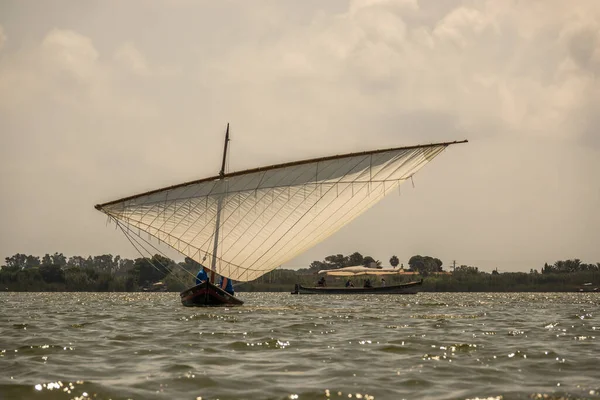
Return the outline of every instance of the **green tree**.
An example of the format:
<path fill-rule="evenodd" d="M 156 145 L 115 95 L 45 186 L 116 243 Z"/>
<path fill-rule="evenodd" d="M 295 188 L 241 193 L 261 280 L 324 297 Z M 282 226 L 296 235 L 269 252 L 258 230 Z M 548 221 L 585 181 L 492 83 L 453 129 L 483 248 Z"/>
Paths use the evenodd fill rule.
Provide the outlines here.
<path fill-rule="evenodd" d="M 390 259 L 389 261 L 391 266 L 394 268 L 396 268 L 399 264 L 399 260 L 397 256 L 395 255 L 393 255 Z"/>
<path fill-rule="evenodd" d="M 368 265 L 372 262 L 375 262 L 379 268 L 381 262 L 369 256 L 363 257 L 359 252 L 355 252 L 348 256 L 341 254 L 332 255 L 325 257 L 324 261 L 313 261 L 310 265 L 308 269 L 301 269 L 300 272 L 316 273 L 321 270 L 335 269 L 349 266 Z"/>
<path fill-rule="evenodd" d="M 179 263 L 179 266 L 183 269 L 194 274 L 198 272 L 201 267 L 203 267 L 203 265 L 195 260 L 191 258 L 187 257 L 185 257 L 184 262 Z"/>
<path fill-rule="evenodd" d="M 93 290 L 93 281 L 90 280 L 88 274 L 84 270 L 84 269 L 78 266 L 73 265 L 68 267 L 64 271 L 64 277 L 66 289 L 72 291 L 80 291 Z"/>
<path fill-rule="evenodd" d="M 162 280 L 171 270 L 175 263 L 171 260 L 163 256 L 156 254 L 151 259 L 145 258 L 139 258 L 135 260 L 133 269 L 131 271 L 132 275 L 137 279 L 138 284 L 143 285 L 151 284 Z"/>
<path fill-rule="evenodd" d="M 312 273 L 316 273 L 321 270 L 327 269 L 331 269 L 329 265 L 323 262 L 319 261 L 313 261 L 310 265 L 308 269 L 308 271 Z"/>
<path fill-rule="evenodd" d="M 543 274 L 551 273 L 552 271 L 552 267 L 546 263 L 545 263 L 543 268 L 542 271 Z"/>
<path fill-rule="evenodd" d="M 129 272 L 131 270 L 134 268 L 134 261 L 130 259 L 125 259 L 119 258 L 116 273 L 118 275 L 126 276 Z"/>
<path fill-rule="evenodd" d="M 461 266 L 455 268 L 454 273 L 457 274 L 478 274 L 479 272 L 478 267 L 469 266 L 465 265 L 461 265 Z"/>
<path fill-rule="evenodd" d="M 24 268 L 37 268 L 41 265 L 39 257 L 30 255 L 29 254 L 26 258 L 26 263 Z"/>
<path fill-rule="evenodd" d="M 60 265 L 56 265 L 52 264 L 53 265 L 44 265 L 39 268 L 40 275 L 41 275 L 44 282 L 49 283 L 65 283 L 65 277 L 62 269 Z"/>
<path fill-rule="evenodd" d="M 381 268 L 381 261 L 377 260 L 376 260 L 370 256 L 366 256 L 363 260 L 363 265 L 366 267 L 370 267 L 374 264 L 376 268 Z"/>
<path fill-rule="evenodd" d="M 67 264 L 68 267 L 83 268 L 86 266 L 86 260 L 84 257 L 78 256 L 73 256 L 68 259 Z"/>
<path fill-rule="evenodd" d="M 364 258 L 359 252 L 355 252 L 348 256 L 347 265 L 348 266 L 355 266 L 364 265 Z"/>
<path fill-rule="evenodd" d="M 18 253 L 10 257 L 6 257 L 5 260 L 5 266 L 12 269 L 21 269 L 25 267 L 27 255 Z"/>
<path fill-rule="evenodd" d="M 94 268 L 99 271 L 108 272 L 114 272 L 117 268 L 118 264 L 118 260 L 113 260 L 112 254 L 106 254 L 102 255 L 93 257 L 93 262 Z"/>
<path fill-rule="evenodd" d="M 325 262 L 328 266 L 329 267 L 325 269 L 335 269 L 345 267 L 348 260 L 348 259 L 341 254 L 336 254 L 338 255 L 332 255 L 328 256 L 325 258 Z"/>
<path fill-rule="evenodd" d="M 42 257 L 41 264 L 41 266 L 49 266 L 53 264 L 51 256 L 47 253 Z"/>
<path fill-rule="evenodd" d="M 39 257 L 29 255 L 21 254 L 16 254 L 12 256 L 5 258 L 6 267 L 19 269 L 40 267 L 40 261 Z"/>
<path fill-rule="evenodd" d="M 50 255 L 51 264 L 56 266 L 63 267 L 67 265 L 67 258 L 62 254 L 64 253 L 54 253 L 51 257 Z"/>
<path fill-rule="evenodd" d="M 441 272 L 443 271 L 442 267 L 443 263 L 440 259 L 427 256 L 414 255 L 416 256 L 411 257 L 409 261 L 410 270 L 418 272 L 422 275 L 427 275 L 433 272 Z"/>
<path fill-rule="evenodd" d="M 171 271 L 162 281 L 166 284 L 169 291 L 177 291 L 181 292 L 187 288 L 195 285 L 195 280 L 194 276 L 190 274 L 190 272 L 185 270 L 182 268 L 176 268 Z"/>
<path fill-rule="evenodd" d="M 552 265 L 548 265 L 546 262 L 542 271 L 543 274 L 554 273 L 564 274 L 585 271 L 597 271 L 600 267 L 596 264 L 588 264 L 582 263 L 580 259 L 569 259 L 567 260 L 561 260 L 557 261 Z"/>

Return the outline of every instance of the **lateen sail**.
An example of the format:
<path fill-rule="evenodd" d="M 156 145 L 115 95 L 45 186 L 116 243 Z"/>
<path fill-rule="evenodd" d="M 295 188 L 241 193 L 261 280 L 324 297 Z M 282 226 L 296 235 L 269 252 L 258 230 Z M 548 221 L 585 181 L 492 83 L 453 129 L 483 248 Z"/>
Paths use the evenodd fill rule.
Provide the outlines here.
<path fill-rule="evenodd" d="M 217 274 L 239 281 L 250 281 L 272 270 L 323 240 L 364 212 L 396 188 L 451 144 L 467 142 L 461 141 L 372 151 L 303 161 L 226 174 L 160 189 L 95 206 L 118 223 L 147 233 L 172 247 L 182 254 L 199 262 L 206 256 Z M 212 254 L 216 220 L 219 219 L 218 254 Z"/>

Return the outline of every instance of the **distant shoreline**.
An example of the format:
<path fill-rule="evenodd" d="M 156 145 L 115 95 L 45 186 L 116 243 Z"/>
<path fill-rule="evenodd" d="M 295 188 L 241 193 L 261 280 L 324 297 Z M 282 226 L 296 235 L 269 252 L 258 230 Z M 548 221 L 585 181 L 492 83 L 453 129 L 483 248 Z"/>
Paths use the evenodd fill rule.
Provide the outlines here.
<path fill-rule="evenodd" d="M 468 283 L 457 283 L 450 279 L 445 279 L 446 283 L 436 282 L 434 278 L 425 278 L 420 293 L 600 293 L 600 273 L 583 274 L 579 273 L 559 282 L 540 284 L 520 284 L 505 286 L 500 278 L 496 285 L 488 283 L 485 287 L 476 287 L 478 283 L 474 280 Z M 160 291 L 142 290 L 79 290 L 67 289 L 58 285 L 46 288 L 31 287 L 25 288 L 11 288 L 7 286 L 2 287 L 2 292 L 9 293 L 75 293 L 79 292 L 106 293 L 180 293 L 179 289 L 168 289 Z M 244 282 L 236 284 L 235 290 L 239 293 L 267 292 L 290 293 L 295 284 L 285 283 Z M 576 283 L 578 278 L 590 278 L 588 282 Z M 330 284 L 329 287 L 343 287 L 340 281 L 335 284 Z M 552 278 L 562 278 L 556 276 Z"/>
<path fill-rule="evenodd" d="M 122 292 L 126 293 L 159 291 L 180 292 L 195 285 L 195 275 L 203 265 L 190 258 L 178 263 L 158 254 L 150 258 L 124 259 L 110 254 L 84 257 L 76 256 L 68 258 L 61 253 L 47 254 L 42 258 L 21 254 L 6 258 L 6 264 L 0 267 L 0 292 Z M 451 272 L 442 270 L 442 262 L 437 258 L 416 255 L 409 260 L 409 265 L 405 270 L 401 264 L 397 269 L 405 273 L 385 276 L 386 285 L 393 285 L 415 280 L 425 279 L 418 292 L 597 292 L 600 287 L 600 263 L 586 264 L 577 259 L 558 261 L 551 265 L 545 264 L 540 270 L 532 269 L 528 272 L 481 272 L 476 266 L 457 265 Z M 291 292 L 297 283 L 307 287 L 315 286 L 318 279 L 323 276 L 319 271 L 336 269 L 351 265 L 373 265 L 373 271 L 377 271 L 380 262 L 356 252 L 349 256 L 335 255 L 326 257 L 324 261 L 314 261 L 309 268 L 299 270 L 275 269 L 250 282 L 233 282 L 236 292 Z M 349 277 L 327 277 L 327 286 L 343 287 Z M 361 286 L 365 276 L 351 278 L 355 286 Z M 379 286 L 381 277 L 368 275 L 375 286 Z M 391 265 L 398 266 L 398 260 L 394 255 L 390 260 Z"/>

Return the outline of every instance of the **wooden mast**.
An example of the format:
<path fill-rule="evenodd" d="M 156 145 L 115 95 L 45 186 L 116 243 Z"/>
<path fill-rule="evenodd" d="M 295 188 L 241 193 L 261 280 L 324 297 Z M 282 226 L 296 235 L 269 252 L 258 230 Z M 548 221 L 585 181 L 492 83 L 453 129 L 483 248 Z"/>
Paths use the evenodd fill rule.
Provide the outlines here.
<path fill-rule="evenodd" d="M 211 268 L 210 280 L 214 285 L 215 281 L 215 274 L 217 254 L 221 212 L 222 206 L 222 197 L 219 197 L 217 205 L 216 223 L 214 239 L 213 254 Z M 222 166 L 219 173 L 220 185 L 222 186 L 224 182 L 226 159 L 229 137 L 229 122 L 227 125 L 223 156 Z"/>
<path fill-rule="evenodd" d="M 229 137 L 229 122 L 227 125 L 225 141 L 224 146 L 223 158 L 222 165 L 219 175 L 221 179 L 224 177 L 225 173 L 226 158 L 228 145 Z"/>

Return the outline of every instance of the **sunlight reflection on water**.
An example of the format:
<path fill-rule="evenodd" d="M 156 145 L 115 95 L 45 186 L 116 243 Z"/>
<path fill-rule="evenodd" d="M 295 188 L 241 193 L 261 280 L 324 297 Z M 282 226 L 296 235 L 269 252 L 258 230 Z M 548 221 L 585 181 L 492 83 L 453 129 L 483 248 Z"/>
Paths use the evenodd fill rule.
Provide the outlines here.
<path fill-rule="evenodd" d="M 38 398 L 59 399 L 85 398 L 106 399 L 110 398 L 295 399 L 359 398 L 365 399 L 433 398 L 437 399 L 600 398 L 599 341 L 596 334 L 600 328 L 597 315 L 600 297 L 597 293 L 509 293 L 425 293 L 414 296 L 293 296 L 286 293 L 240 293 L 246 304 L 240 308 L 185 308 L 179 304 L 178 293 L 1 293 L 0 328 L 0 394 L 2 399 Z"/>

